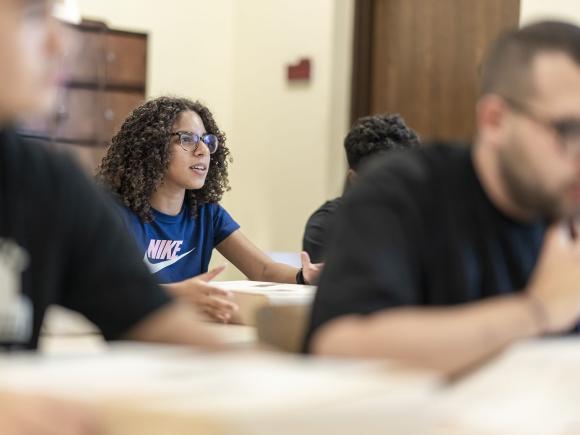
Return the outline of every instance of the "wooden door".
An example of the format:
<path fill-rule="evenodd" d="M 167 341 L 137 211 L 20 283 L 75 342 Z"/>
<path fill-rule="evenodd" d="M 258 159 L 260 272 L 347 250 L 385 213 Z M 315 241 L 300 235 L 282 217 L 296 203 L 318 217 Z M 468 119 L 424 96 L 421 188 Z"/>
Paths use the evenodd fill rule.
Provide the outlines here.
<path fill-rule="evenodd" d="M 519 16 L 519 0 L 486 0 L 482 1 L 460 0 L 362 0 L 358 7 L 355 48 L 364 52 L 355 53 L 353 92 L 353 116 L 357 117 L 365 114 L 389 112 L 400 113 L 424 140 L 441 139 L 455 139 L 470 140 L 474 132 L 474 116 L 482 62 L 490 43 L 504 30 L 518 27 Z M 366 27 L 364 19 L 361 14 L 366 14 Z"/>

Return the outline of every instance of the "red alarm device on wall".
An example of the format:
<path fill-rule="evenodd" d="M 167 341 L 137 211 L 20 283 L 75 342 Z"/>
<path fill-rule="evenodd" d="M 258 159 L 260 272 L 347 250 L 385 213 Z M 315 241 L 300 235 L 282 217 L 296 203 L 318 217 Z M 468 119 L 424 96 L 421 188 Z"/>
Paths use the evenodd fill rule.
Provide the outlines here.
<path fill-rule="evenodd" d="M 311 60 L 308 58 L 301 58 L 298 63 L 292 65 L 288 65 L 287 70 L 287 75 L 288 81 L 306 81 L 310 80 L 311 72 Z"/>

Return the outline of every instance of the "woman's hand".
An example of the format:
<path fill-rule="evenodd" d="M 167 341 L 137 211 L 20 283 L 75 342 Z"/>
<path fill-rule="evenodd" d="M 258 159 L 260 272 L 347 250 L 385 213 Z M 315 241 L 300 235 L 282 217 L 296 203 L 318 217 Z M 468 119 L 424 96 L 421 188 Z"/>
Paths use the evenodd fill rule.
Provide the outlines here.
<path fill-rule="evenodd" d="M 231 319 L 234 313 L 238 310 L 238 306 L 231 301 L 233 294 L 230 292 L 211 285 L 209 282 L 225 270 L 225 266 L 220 266 L 205 273 L 177 283 L 166 285 L 166 287 L 173 296 L 193 304 L 201 311 L 209 316 L 213 319 L 226 323 Z"/>
<path fill-rule="evenodd" d="M 301 252 L 302 272 L 305 281 L 310 285 L 314 285 L 318 284 L 319 277 L 325 263 L 312 264 L 308 253 L 304 251 Z"/>

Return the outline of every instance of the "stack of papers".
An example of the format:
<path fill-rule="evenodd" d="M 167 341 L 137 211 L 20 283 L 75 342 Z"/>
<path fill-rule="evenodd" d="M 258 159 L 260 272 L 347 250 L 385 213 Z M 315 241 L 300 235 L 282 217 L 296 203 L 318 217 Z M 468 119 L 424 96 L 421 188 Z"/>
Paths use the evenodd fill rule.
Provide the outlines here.
<path fill-rule="evenodd" d="M 233 322 L 254 326 L 256 325 L 256 314 L 259 309 L 265 306 L 272 305 L 310 305 L 313 301 L 316 290 L 316 286 L 311 286 L 292 284 L 283 284 L 253 281 L 225 281 L 221 282 L 213 282 L 211 284 L 234 293 L 234 302 L 239 306 L 239 310 Z"/>

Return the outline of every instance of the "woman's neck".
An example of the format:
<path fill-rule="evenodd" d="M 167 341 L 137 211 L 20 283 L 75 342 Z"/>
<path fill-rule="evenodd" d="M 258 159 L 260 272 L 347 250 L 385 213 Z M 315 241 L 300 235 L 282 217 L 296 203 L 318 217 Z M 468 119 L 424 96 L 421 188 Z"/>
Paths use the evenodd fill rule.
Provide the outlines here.
<path fill-rule="evenodd" d="M 162 213 L 173 216 L 179 214 L 183 206 L 185 195 L 185 189 L 181 188 L 173 188 L 162 183 L 152 195 L 150 201 L 151 206 L 156 210 Z"/>

